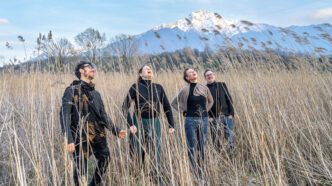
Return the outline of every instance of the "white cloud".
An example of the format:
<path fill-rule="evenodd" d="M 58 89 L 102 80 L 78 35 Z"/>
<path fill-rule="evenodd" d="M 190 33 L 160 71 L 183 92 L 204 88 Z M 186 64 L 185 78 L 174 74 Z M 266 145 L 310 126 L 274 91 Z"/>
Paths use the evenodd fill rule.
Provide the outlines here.
<path fill-rule="evenodd" d="M 8 19 L 2 18 L 0 18 L 0 23 L 3 23 L 8 24 L 9 23 Z"/>
<path fill-rule="evenodd" d="M 332 18 L 332 8 L 328 8 L 324 9 L 321 9 L 312 14 L 311 17 L 315 19 L 325 19 Z"/>

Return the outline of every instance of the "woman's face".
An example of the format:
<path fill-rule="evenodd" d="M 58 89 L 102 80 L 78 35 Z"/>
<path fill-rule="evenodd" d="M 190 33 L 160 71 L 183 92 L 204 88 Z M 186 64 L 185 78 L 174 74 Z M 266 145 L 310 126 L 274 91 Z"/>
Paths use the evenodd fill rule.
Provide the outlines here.
<path fill-rule="evenodd" d="M 141 79 L 147 80 L 151 80 L 153 75 L 152 72 L 151 68 L 148 66 L 144 66 L 141 73 L 139 75 L 143 78 Z"/>
<path fill-rule="evenodd" d="M 187 75 L 187 77 L 186 77 L 188 81 L 192 82 L 197 80 L 197 75 L 196 71 L 192 69 L 188 69 L 186 73 Z"/>

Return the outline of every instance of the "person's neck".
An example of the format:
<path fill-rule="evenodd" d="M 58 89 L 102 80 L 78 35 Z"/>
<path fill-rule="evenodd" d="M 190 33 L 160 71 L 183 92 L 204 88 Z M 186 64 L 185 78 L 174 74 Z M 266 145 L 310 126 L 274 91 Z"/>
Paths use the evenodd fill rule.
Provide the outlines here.
<path fill-rule="evenodd" d="M 141 78 L 145 81 L 151 81 L 152 78 L 149 78 L 143 77 Z"/>
<path fill-rule="evenodd" d="M 191 80 L 190 83 L 197 83 L 197 79 L 195 80 Z"/>
<path fill-rule="evenodd" d="M 211 85 L 215 83 L 215 81 L 214 81 L 210 83 L 208 82 L 209 85 Z"/>
<path fill-rule="evenodd" d="M 87 78 L 82 77 L 80 80 L 85 82 L 89 84 L 90 84 L 91 80 Z"/>

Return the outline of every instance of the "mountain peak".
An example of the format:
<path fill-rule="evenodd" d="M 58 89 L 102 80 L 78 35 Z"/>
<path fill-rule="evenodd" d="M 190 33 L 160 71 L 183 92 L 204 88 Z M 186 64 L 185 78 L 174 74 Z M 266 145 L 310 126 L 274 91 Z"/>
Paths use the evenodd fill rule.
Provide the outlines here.
<path fill-rule="evenodd" d="M 172 24 L 163 24 L 154 28 L 154 30 L 158 30 L 164 28 L 168 28 L 172 29 L 176 27 L 183 31 L 187 31 L 192 29 L 202 32 L 200 31 L 206 32 L 208 29 L 208 31 L 217 30 L 229 30 L 231 26 L 229 26 L 235 24 L 239 21 L 231 20 L 227 20 L 223 18 L 220 14 L 211 12 L 206 10 L 198 10 L 189 14 L 188 18 L 181 19 L 177 21 Z"/>
<path fill-rule="evenodd" d="M 211 11 L 200 9 L 202 10 L 199 10 L 192 12 L 189 14 L 189 18 L 193 19 L 203 17 L 213 17 L 214 15 L 214 13 L 210 12 Z"/>

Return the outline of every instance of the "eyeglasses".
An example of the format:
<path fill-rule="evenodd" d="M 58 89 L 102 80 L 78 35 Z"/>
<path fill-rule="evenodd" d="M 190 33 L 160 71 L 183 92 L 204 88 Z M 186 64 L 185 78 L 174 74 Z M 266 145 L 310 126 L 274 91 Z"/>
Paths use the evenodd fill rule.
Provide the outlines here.
<path fill-rule="evenodd" d="M 92 65 L 88 64 L 89 65 L 84 65 L 84 68 L 87 67 L 92 70 L 96 70 L 95 69 Z"/>
<path fill-rule="evenodd" d="M 211 74 L 207 74 L 204 76 L 209 77 L 213 75 L 215 74 L 213 73 L 209 73 Z"/>

